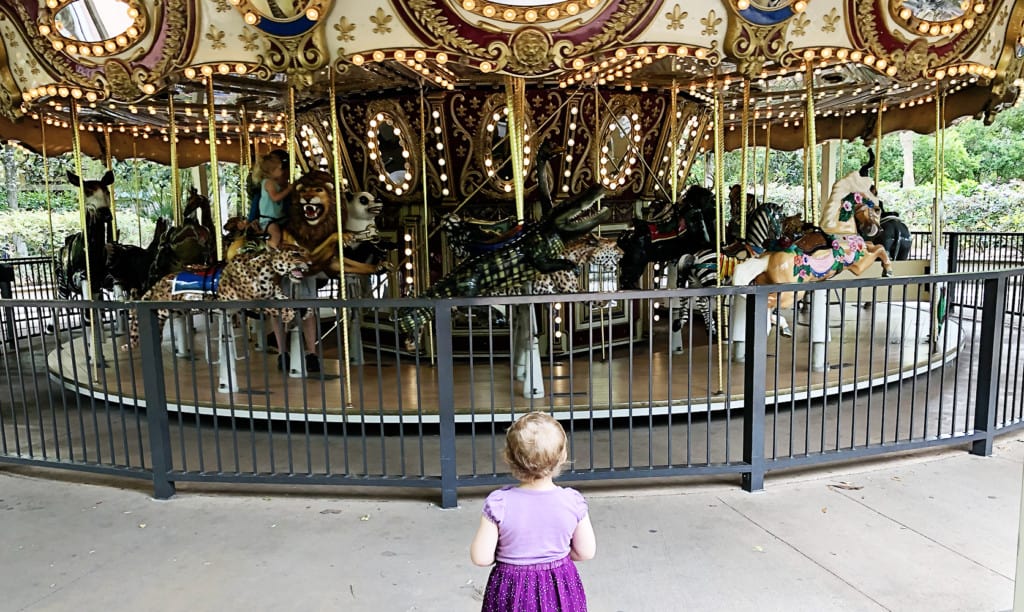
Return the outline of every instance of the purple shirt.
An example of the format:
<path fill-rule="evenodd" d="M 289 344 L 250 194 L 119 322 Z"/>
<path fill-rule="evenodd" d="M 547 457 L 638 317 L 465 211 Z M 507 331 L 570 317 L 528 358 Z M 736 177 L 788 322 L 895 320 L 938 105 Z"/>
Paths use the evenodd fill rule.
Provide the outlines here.
<path fill-rule="evenodd" d="M 497 561 L 517 565 L 524 565 L 557 561 L 569 555 L 572 536 L 578 524 L 588 513 L 587 503 L 581 494 L 572 488 L 557 487 L 547 490 L 533 490 L 510 486 L 492 492 L 486 499 L 483 508 L 483 515 L 498 526 L 499 536 L 495 557 Z"/>

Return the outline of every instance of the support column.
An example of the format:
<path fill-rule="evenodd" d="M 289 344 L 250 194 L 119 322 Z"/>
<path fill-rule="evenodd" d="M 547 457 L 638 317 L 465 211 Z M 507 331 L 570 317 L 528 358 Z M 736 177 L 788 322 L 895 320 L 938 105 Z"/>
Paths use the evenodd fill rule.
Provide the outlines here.
<path fill-rule="evenodd" d="M 524 304 L 516 306 L 513 344 L 514 348 L 513 355 L 516 379 L 523 381 L 523 398 L 536 399 L 544 396 L 544 389 L 536 322 L 533 304 Z"/>
<path fill-rule="evenodd" d="M 821 372 L 826 369 L 826 344 L 829 338 L 828 319 L 828 290 L 819 290 L 811 292 L 810 297 L 809 340 L 812 346 L 811 365 L 812 371 Z"/>
<path fill-rule="evenodd" d="M 223 393 L 233 393 L 239 390 L 236 364 L 237 356 L 234 331 L 230 312 L 223 310 L 216 315 L 219 323 L 218 338 L 218 371 L 219 377 L 218 392 Z"/>

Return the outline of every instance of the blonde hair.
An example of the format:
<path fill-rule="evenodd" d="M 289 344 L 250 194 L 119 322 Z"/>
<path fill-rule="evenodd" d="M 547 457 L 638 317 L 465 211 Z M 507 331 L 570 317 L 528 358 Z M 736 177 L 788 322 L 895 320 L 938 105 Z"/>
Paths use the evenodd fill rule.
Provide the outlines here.
<path fill-rule="evenodd" d="M 521 481 L 532 481 L 548 477 L 554 478 L 560 474 L 562 466 L 566 463 L 567 455 L 566 445 L 567 439 L 564 429 L 557 420 L 544 412 L 531 412 L 518 419 L 508 430 L 503 455 L 514 477 Z"/>
<path fill-rule="evenodd" d="M 265 178 L 269 178 L 275 169 L 281 168 L 285 167 L 286 160 L 282 159 L 281 155 L 275 152 L 271 152 L 262 156 L 257 167 L 254 168 L 253 177 L 255 183 L 260 184 Z"/>

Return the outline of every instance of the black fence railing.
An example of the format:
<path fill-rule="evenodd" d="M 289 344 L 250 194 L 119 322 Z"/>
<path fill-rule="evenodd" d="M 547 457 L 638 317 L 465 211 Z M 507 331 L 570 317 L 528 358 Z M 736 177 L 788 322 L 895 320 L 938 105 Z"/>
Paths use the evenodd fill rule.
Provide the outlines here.
<path fill-rule="evenodd" d="M 835 280 L 822 284 L 617 292 L 613 294 L 457 299 L 434 302 L 407 299 L 301 300 L 284 303 L 312 316 L 315 348 L 309 357 L 298 325 L 290 333 L 287 362 L 265 344 L 270 323 L 257 311 L 282 302 L 194 302 L 160 329 L 158 311 L 181 303 L 62 302 L 12 298 L 0 302 L 5 320 L 40 322 L 39 332 L 8 337 L 0 377 L 0 461 L 120 474 L 153 480 L 156 496 L 168 496 L 182 482 L 370 485 L 437 488 L 444 506 L 456 504 L 458 488 L 512 482 L 498 455 L 507 423 L 529 410 L 544 410 L 562 420 L 569 434 L 571 465 L 562 477 L 568 481 L 719 474 L 739 474 L 745 489 L 758 489 L 772 470 L 944 444 L 971 444 L 975 453 L 991 453 L 993 435 L 1021 426 L 1024 407 L 1021 269 L 904 278 Z M 435 318 L 416 344 L 398 332 L 393 316 L 399 307 L 429 306 Z M 698 312 L 708 310 L 720 334 L 709 338 Z M 129 337 L 137 316 L 138 343 Z"/>

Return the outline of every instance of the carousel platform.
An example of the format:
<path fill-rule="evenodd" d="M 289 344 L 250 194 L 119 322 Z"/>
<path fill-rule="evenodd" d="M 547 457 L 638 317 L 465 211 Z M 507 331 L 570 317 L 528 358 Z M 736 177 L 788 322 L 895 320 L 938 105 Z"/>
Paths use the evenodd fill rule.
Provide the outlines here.
<path fill-rule="evenodd" d="M 504 422 L 527 410 L 548 410 L 565 419 L 699 413 L 742 407 L 744 364 L 729 361 L 729 342 L 708 344 L 699 325 L 693 332 L 692 350 L 679 353 L 669 350 L 668 332 L 653 334 L 654 341 L 620 346 L 594 346 L 582 352 L 541 358 L 541 393 L 528 398 L 509 358 L 489 355 L 454 359 L 454 410 L 457 422 Z M 218 366 L 200 355 L 194 359 L 176 358 L 166 340 L 163 345 L 164 386 L 169 411 L 239 418 L 358 423 L 438 423 L 439 390 L 438 369 L 427 356 L 412 357 L 366 350 L 367 363 L 344 368 L 338 359 L 323 358 L 321 373 L 297 377 L 277 369 L 277 355 L 240 348 L 236 369 L 239 391 L 218 391 Z M 956 323 L 950 319 L 934 344 L 929 339 L 932 323 L 927 301 L 879 302 L 866 309 L 862 304 L 829 305 L 824 367 L 813 368 L 808 326 L 799 314 L 791 338 L 769 332 L 766 380 L 768 403 L 797 401 L 871 388 L 928 372 L 956 358 L 962 335 Z M 113 350 L 120 342 L 103 342 L 103 368 L 93 367 L 80 331 L 46 356 L 51 376 L 72 392 L 136 406 L 146 406 L 140 355 Z"/>

